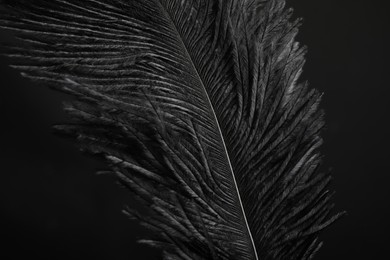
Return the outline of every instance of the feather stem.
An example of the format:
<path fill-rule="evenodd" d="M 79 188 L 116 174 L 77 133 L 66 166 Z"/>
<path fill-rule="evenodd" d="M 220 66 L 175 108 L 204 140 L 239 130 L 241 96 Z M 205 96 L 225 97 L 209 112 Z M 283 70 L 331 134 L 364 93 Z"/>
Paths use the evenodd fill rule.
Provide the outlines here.
<path fill-rule="evenodd" d="M 250 227 L 248 222 L 238 186 L 234 173 L 234 171 L 230 159 L 222 131 L 218 119 L 211 101 L 206 88 L 205 87 L 197 69 L 191 56 L 188 52 L 187 48 L 181 37 L 179 37 L 187 58 L 191 61 L 191 65 L 198 78 L 204 92 L 204 94 L 208 102 L 209 107 L 212 112 L 214 120 L 216 124 L 226 157 L 232 177 L 233 183 L 237 194 L 237 198 L 240 205 L 240 209 L 241 209 L 244 222 L 247 229 L 249 238 L 253 249 L 253 253 L 255 257 L 255 260 L 259 260 L 255 244 Z M 161 4 L 160 0 L 158 0 L 159 5 L 161 9 L 166 16 L 170 18 L 169 20 L 172 26 L 176 31 L 178 35 L 180 35 L 179 31 L 176 26 L 172 21 L 172 17 L 170 15 Z"/>

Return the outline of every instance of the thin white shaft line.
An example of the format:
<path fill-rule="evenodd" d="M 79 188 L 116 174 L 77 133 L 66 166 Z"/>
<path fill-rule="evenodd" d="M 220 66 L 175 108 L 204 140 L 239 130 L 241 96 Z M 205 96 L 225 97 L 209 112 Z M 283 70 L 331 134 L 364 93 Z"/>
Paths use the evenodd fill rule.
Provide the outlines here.
<path fill-rule="evenodd" d="M 166 14 L 170 19 L 171 23 L 175 29 L 178 35 L 179 35 L 180 41 L 186 54 L 191 62 L 193 69 L 203 88 L 205 96 L 207 97 L 208 103 L 210 107 L 214 117 L 214 119 L 217 125 L 222 142 L 226 157 L 228 161 L 229 167 L 230 168 L 234 184 L 240 205 L 243 214 L 244 220 L 252 245 L 255 256 L 255 260 L 259 260 L 256 247 L 254 242 L 250 228 L 247 220 L 245 210 L 243 206 L 239 190 L 237 183 L 231 163 L 230 159 L 225 142 L 218 119 L 213 106 L 206 89 L 201 78 L 197 69 L 186 47 L 185 43 L 184 43 L 180 34 L 169 13 L 164 8 L 159 0 L 160 7 Z"/>
<path fill-rule="evenodd" d="M 230 159 L 225 142 L 221 129 L 220 125 L 211 102 L 211 101 L 208 96 L 207 91 L 206 94 L 208 100 L 215 119 L 223 145 L 225 153 L 231 172 L 238 198 L 245 222 L 252 245 L 255 256 L 255 259 L 258 260 L 257 250 L 253 239 L 252 235 L 246 216 L 245 210 L 243 206 L 239 190 L 235 176 L 231 163 Z"/>

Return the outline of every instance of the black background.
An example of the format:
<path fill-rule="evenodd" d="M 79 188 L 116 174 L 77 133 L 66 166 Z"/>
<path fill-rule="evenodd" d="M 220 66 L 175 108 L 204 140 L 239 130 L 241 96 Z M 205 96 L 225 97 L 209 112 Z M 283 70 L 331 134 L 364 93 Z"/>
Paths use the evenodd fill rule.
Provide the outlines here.
<path fill-rule="evenodd" d="M 322 149 L 325 159 L 324 169 L 332 168 L 334 179 L 331 188 L 337 191 L 334 201 L 338 210 L 348 210 L 348 215 L 326 230 L 321 237 L 326 244 L 314 259 L 382 259 L 388 251 L 389 222 L 390 218 L 388 198 L 390 192 L 389 161 L 389 126 L 388 122 L 389 100 L 389 71 L 388 8 L 384 1 L 340 0 L 317 1 L 309 0 L 289 0 L 288 5 L 294 7 L 296 15 L 305 18 L 298 40 L 309 47 L 303 79 L 308 79 L 313 87 L 325 92 L 322 105 L 326 112 L 327 129 L 324 133 L 325 143 Z M 21 259 L 25 257 L 41 259 L 159 259 L 157 251 L 135 243 L 146 232 L 135 223 L 128 220 L 121 212 L 124 204 L 135 205 L 129 193 L 117 185 L 113 177 L 93 174 L 97 170 L 104 168 L 99 162 L 80 153 L 73 143 L 52 134 L 50 126 L 67 119 L 59 104 L 68 97 L 23 79 L 17 72 L 7 67 L 8 59 L 0 57 L 0 123 L 0 168 L 0 202 L 1 228 L 0 259 Z M 1 40 L 10 36 L 1 31 Z"/>

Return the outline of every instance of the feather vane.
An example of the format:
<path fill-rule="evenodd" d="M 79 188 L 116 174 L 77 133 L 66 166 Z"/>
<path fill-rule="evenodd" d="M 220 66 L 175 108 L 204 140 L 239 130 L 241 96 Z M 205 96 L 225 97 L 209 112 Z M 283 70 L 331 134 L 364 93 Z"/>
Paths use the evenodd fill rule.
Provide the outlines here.
<path fill-rule="evenodd" d="M 330 179 L 329 174 L 318 171 L 321 159 L 318 149 L 323 141 L 319 134 L 323 126 L 323 113 L 318 107 L 321 95 L 298 80 L 303 68 L 305 50 L 295 40 L 300 21 L 291 21 L 292 10 L 286 8 L 283 0 L 112 0 L 108 1 L 96 0 L 73 1 L 67 0 L 0 0 L 0 27 L 13 30 L 23 43 L 19 47 L 9 46 L 6 53 L 14 59 L 14 67 L 22 71 L 23 75 L 70 94 L 77 98 L 64 106 L 74 120 L 66 125 L 56 126 L 60 131 L 75 137 L 83 148 L 95 154 L 103 156 L 123 184 L 148 207 L 150 214 L 145 216 L 129 208 L 125 210 L 127 214 L 155 232 L 156 237 L 140 241 L 163 249 L 165 259 L 310 259 L 321 245 L 317 237 L 319 232 L 339 217 L 330 215 L 332 206 L 327 188 Z"/>

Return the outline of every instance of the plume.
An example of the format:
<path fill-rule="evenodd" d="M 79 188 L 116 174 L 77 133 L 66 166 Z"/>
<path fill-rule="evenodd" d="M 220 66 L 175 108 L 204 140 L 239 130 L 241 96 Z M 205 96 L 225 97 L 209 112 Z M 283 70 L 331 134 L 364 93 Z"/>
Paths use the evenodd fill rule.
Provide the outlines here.
<path fill-rule="evenodd" d="M 74 100 L 64 106 L 73 119 L 69 122 L 55 127 L 58 131 L 74 137 L 83 149 L 99 156 L 107 162 L 110 170 L 148 209 L 147 214 L 142 214 L 128 207 L 125 211 L 129 216 L 154 231 L 154 235 L 139 241 L 162 249 L 163 259 L 311 259 L 321 245 L 318 233 L 341 215 L 332 215 L 331 195 L 328 191 L 329 173 L 318 170 L 321 163 L 319 148 L 322 142 L 320 132 L 323 127 L 323 112 L 318 108 L 321 95 L 299 79 L 303 67 L 305 50 L 294 40 L 301 20 L 292 20 L 292 10 L 285 7 L 284 0 L 67 0 L 0 0 L 0 27 L 12 30 L 20 41 L 19 46 L 8 46 L 5 53 L 13 59 L 13 67 L 21 71 L 24 76 L 74 96 Z"/>

